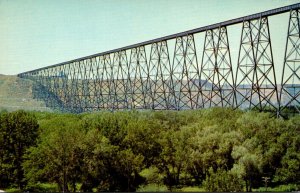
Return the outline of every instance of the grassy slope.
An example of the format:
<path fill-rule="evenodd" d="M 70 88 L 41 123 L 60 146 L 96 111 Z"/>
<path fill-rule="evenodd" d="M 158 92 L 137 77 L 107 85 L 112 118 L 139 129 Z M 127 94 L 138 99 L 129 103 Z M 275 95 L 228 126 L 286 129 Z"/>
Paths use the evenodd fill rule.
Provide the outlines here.
<path fill-rule="evenodd" d="M 44 102 L 33 99 L 32 90 L 32 81 L 24 79 L 21 79 L 16 76 L 6 75 L 0 75 L 0 110 L 5 109 L 9 111 L 14 111 L 20 109 L 29 110 L 46 111 L 50 111 L 50 109 L 45 106 Z"/>

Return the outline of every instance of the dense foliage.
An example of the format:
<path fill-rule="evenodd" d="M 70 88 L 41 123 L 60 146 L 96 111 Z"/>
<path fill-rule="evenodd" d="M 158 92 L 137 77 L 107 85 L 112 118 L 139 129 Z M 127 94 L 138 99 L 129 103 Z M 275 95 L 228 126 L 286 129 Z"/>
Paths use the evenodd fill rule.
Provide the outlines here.
<path fill-rule="evenodd" d="M 21 111 L 10 113 L 2 113 L 0 117 L 0 188 L 15 187 L 30 191 L 41 191 L 38 185 L 42 183 L 56 183 L 59 191 L 134 191 L 149 184 L 164 185 L 170 190 L 186 186 L 201 186 L 207 191 L 250 191 L 254 188 L 263 187 L 262 177 L 270 177 L 269 185 L 274 186 L 293 184 L 294 189 L 300 189 L 300 116 L 296 116 L 287 120 L 277 119 L 267 113 L 249 112 L 220 108 L 213 108 L 204 110 L 188 111 L 160 111 L 100 112 L 75 115 L 69 114 L 41 113 L 28 113 Z"/>
<path fill-rule="evenodd" d="M 21 189 L 24 188 L 25 183 L 24 178 L 24 171 L 22 165 L 24 162 L 24 155 L 26 150 L 30 147 L 34 145 L 38 136 L 38 125 L 37 121 L 34 116 L 30 114 L 23 111 L 17 111 L 10 113 L 1 113 L 0 118 L 0 187 L 5 187 L 13 185 Z"/>

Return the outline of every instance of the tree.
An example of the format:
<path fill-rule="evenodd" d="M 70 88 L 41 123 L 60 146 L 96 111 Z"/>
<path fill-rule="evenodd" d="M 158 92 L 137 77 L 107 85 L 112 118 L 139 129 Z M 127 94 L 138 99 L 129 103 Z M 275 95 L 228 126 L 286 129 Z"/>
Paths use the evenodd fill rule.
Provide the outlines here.
<path fill-rule="evenodd" d="M 108 112 L 89 115 L 83 117 L 83 123 L 84 127 L 89 128 L 83 145 L 84 155 L 84 163 L 83 182 L 82 191 L 90 191 L 94 188 L 97 188 L 97 191 L 135 191 L 138 186 L 144 181 L 139 174 L 144 166 L 144 157 L 142 154 L 146 152 L 147 144 L 141 141 L 141 137 L 148 133 L 144 129 L 145 123 L 139 119 L 140 115 L 138 112 L 132 111 L 134 112 L 118 112 L 114 113 Z M 148 135 L 144 140 L 148 140 Z"/>
<path fill-rule="evenodd" d="M 83 153 L 83 162 L 81 166 L 81 179 L 82 185 L 80 189 L 84 192 L 92 192 L 93 188 L 97 188 L 99 192 L 100 191 L 108 191 L 110 184 L 108 180 L 108 171 L 106 159 L 110 157 L 113 157 L 117 147 L 111 145 L 108 139 L 104 136 L 96 129 L 90 128 L 85 135 L 85 137 L 81 145 L 81 150 Z"/>
<path fill-rule="evenodd" d="M 211 167 L 209 170 L 209 172 L 203 184 L 206 190 L 210 192 L 239 192 L 243 191 L 243 186 L 240 178 L 236 175 L 233 172 L 224 170 L 219 168 L 215 173 Z"/>
<path fill-rule="evenodd" d="M 285 152 L 282 156 L 282 159 L 281 159 L 279 168 L 276 170 L 276 174 L 274 178 L 275 183 L 276 182 L 285 183 L 295 183 L 299 185 L 300 185 L 300 130 L 300 116 L 296 116 L 287 121 L 287 127 L 286 131 L 282 133 L 278 139 L 278 143 L 280 143 L 284 148 Z"/>
<path fill-rule="evenodd" d="M 170 130 L 160 133 L 162 137 L 158 140 L 162 148 L 162 152 L 160 154 L 155 163 L 161 173 L 165 174 L 164 181 L 165 185 L 167 185 L 170 191 L 172 191 L 172 187 L 180 185 L 180 177 L 184 170 L 186 169 L 187 165 L 189 147 L 187 143 L 188 143 L 189 133 L 183 130 L 175 131 Z"/>
<path fill-rule="evenodd" d="M 241 144 L 242 140 L 242 135 L 235 126 L 235 123 L 238 117 L 242 113 L 239 111 L 234 111 L 231 109 L 214 108 L 210 109 L 204 109 L 196 124 L 189 126 L 193 127 L 194 133 L 190 138 L 191 150 L 191 154 L 189 159 L 191 160 L 192 164 L 190 164 L 189 170 L 192 176 L 194 176 L 195 180 L 199 186 L 209 173 L 209 169 L 212 168 L 215 173 L 219 167 L 220 169 L 230 170 L 234 163 L 234 160 L 231 155 L 232 150 L 234 146 Z"/>
<path fill-rule="evenodd" d="M 39 126 L 36 119 L 34 115 L 21 110 L 16 112 L 6 113 L 2 113 L 0 117 L 0 169 L 1 173 L 0 184 L 1 187 L 15 186 L 21 189 L 25 186 L 24 175 L 24 171 L 22 167 L 22 163 L 24 159 L 24 155 L 26 150 L 30 147 L 36 145 L 36 139 L 38 135 L 38 130 Z"/>
<path fill-rule="evenodd" d="M 76 182 L 80 181 L 81 173 L 81 168 L 83 157 L 83 152 L 81 149 L 81 143 L 84 139 L 84 135 L 85 131 L 80 128 L 80 124 L 78 124 L 78 119 L 69 115 L 61 115 L 47 121 L 47 124 L 43 125 L 43 129 L 36 147 L 31 147 L 27 153 L 25 161 L 23 165 L 26 173 L 25 177 L 29 181 L 29 185 L 33 185 L 39 181 L 54 182 L 58 184 L 60 191 L 70 191 L 68 190 L 76 191 Z"/>
<path fill-rule="evenodd" d="M 61 191 L 76 191 L 76 184 L 82 184 L 81 191 L 90 192 L 94 190 L 101 191 L 135 191 L 141 185 L 148 183 L 166 184 L 169 189 L 187 185 L 204 185 L 208 191 L 232 191 L 251 190 L 262 185 L 261 177 L 266 175 L 271 178 L 271 183 L 299 183 L 300 176 L 299 171 L 299 153 L 300 143 L 299 132 L 300 118 L 296 117 L 289 120 L 274 119 L 267 113 L 250 112 L 244 113 L 232 109 L 212 108 L 198 111 L 156 111 L 104 112 L 88 113 L 77 115 L 44 113 L 38 114 L 40 127 L 38 140 L 36 146 L 31 146 L 23 157 L 23 166 L 28 184 L 28 190 L 35 190 L 34 185 L 39 182 L 54 182 L 58 184 Z M 1 169 L 10 175 L 10 165 L 2 161 Z M 7 149 L 0 146 L 2 160 L 8 159 L 4 156 Z M 9 144 L 7 138 L 0 137 L 0 144 Z M 1 123 L 5 129 L 7 124 Z M 4 136 L 8 134 L 1 130 Z"/>
<path fill-rule="evenodd" d="M 238 119 L 236 124 L 239 129 L 243 135 L 243 142 L 241 145 L 234 147 L 232 152 L 232 156 L 235 160 L 235 164 L 234 168 L 240 168 L 242 172 L 240 173 L 245 181 L 246 185 L 246 190 L 251 191 L 253 187 L 258 187 L 263 185 L 261 180 L 263 176 L 267 176 L 272 178 L 275 172 L 278 167 L 284 151 L 282 144 L 278 143 L 278 139 L 285 129 L 285 123 L 282 121 L 271 117 L 270 113 L 247 112 Z"/>

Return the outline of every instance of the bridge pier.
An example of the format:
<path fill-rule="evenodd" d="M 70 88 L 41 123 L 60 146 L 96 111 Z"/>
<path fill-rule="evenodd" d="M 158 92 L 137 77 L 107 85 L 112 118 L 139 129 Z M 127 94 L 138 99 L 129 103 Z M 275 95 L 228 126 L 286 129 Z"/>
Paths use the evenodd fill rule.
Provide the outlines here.
<path fill-rule="evenodd" d="M 270 108 L 269 110 L 276 110 L 279 104 L 274 66 L 271 43 L 268 20 L 267 16 L 259 19 L 244 21 L 243 23 L 239 53 L 236 77 L 236 86 L 235 86 L 237 101 L 237 107 L 246 108 L 254 108 L 260 110 Z"/>
<path fill-rule="evenodd" d="M 164 109 L 169 109 L 170 107 L 169 95 L 171 90 L 169 81 L 171 77 L 170 67 L 170 63 L 168 47 L 167 41 L 160 41 L 162 42 L 153 43 L 151 46 L 150 56 L 149 69 L 150 78 L 149 83 L 150 96 L 151 100 L 150 109 L 157 109 L 155 110 Z"/>
<path fill-rule="evenodd" d="M 216 29 L 205 31 L 205 37 L 204 46 L 201 65 L 201 73 L 200 80 L 207 80 L 203 82 L 201 86 L 203 95 L 203 107 L 207 108 L 208 107 L 220 106 L 223 107 L 233 107 L 235 101 L 234 80 L 230 53 L 228 37 L 226 25 Z"/>
<path fill-rule="evenodd" d="M 280 101 L 280 114 L 284 116 L 288 114 L 287 110 L 291 113 L 300 113 L 300 105 L 299 107 L 300 101 L 300 9 L 292 10 L 291 9 L 290 13 L 288 30 L 286 43 L 284 60 L 282 80 L 281 82 Z"/>
<path fill-rule="evenodd" d="M 200 90 L 201 90 L 199 70 L 196 52 L 194 37 L 193 35 L 187 35 L 185 36 L 177 37 L 176 39 L 172 69 L 171 70 L 172 78 L 170 83 L 172 84 L 172 95 L 174 103 L 176 110 L 187 109 L 195 109 L 201 107 L 200 102 L 201 102 L 200 97 Z"/>

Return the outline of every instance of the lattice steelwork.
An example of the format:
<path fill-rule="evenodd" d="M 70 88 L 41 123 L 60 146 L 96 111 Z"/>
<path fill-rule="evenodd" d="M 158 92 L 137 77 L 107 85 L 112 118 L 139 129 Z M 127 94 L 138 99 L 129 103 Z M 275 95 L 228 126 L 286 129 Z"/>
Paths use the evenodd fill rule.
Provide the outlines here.
<path fill-rule="evenodd" d="M 181 109 L 195 109 L 201 107 L 200 95 L 199 96 L 200 90 L 200 80 L 199 71 L 196 52 L 195 44 L 193 35 L 186 35 L 188 36 L 177 37 L 176 40 L 174 54 L 172 70 L 171 74 L 172 74 L 171 79 L 173 103 L 173 107 L 178 110 Z"/>
<path fill-rule="evenodd" d="M 226 27 L 221 27 L 216 29 L 206 31 L 204 47 L 203 55 L 202 59 L 201 74 L 200 79 L 206 81 L 202 81 L 203 105 L 205 107 L 211 107 L 216 106 L 229 107 L 233 105 L 235 100 L 234 84 L 232 68 L 230 54 L 229 45 Z"/>
<path fill-rule="evenodd" d="M 300 113 L 300 20 L 300 9 L 296 10 L 293 10 L 290 12 L 288 33 L 286 45 L 284 62 L 282 82 L 281 83 L 281 93 L 280 97 L 281 105 L 281 109 L 282 114 L 287 114 L 284 112 L 287 108 L 297 113 Z"/>
<path fill-rule="evenodd" d="M 155 109 L 169 109 L 169 97 L 170 87 L 168 83 L 170 82 L 170 78 L 169 78 L 171 74 L 169 69 L 170 69 L 169 55 L 168 46 L 166 40 L 161 42 L 154 43 L 151 45 L 150 60 L 149 68 L 150 72 L 150 78 L 149 83 L 151 103 L 150 108 Z"/>
<path fill-rule="evenodd" d="M 88 111 L 130 109 L 167 109 L 176 110 L 206 108 L 217 106 L 221 107 L 250 108 L 275 111 L 282 114 L 291 109 L 299 114 L 300 88 L 300 28 L 299 15 L 300 3 L 259 13 L 203 27 L 106 52 L 19 74 L 23 78 L 29 78 L 36 82 L 34 90 L 35 96 L 46 101 L 47 106 L 70 112 L 78 113 Z M 281 85 L 277 85 L 276 80 L 275 66 L 273 58 L 268 17 L 286 12 L 290 12 L 289 24 L 284 63 L 283 74 L 277 76 L 282 78 Z M 228 26 L 241 24 L 242 26 L 237 64 L 231 59 Z M 204 35 L 204 39 L 196 40 L 196 36 Z M 233 63 L 235 63 L 236 71 L 233 71 Z"/>
<path fill-rule="evenodd" d="M 267 16 L 262 18 L 243 22 L 241 41 L 239 55 L 236 79 L 237 107 L 254 108 L 261 110 L 268 108 L 271 109 L 276 109 L 279 103 L 278 102 L 277 86 L 274 67 L 270 36 Z M 239 77 L 238 74 L 242 74 Z"/>

